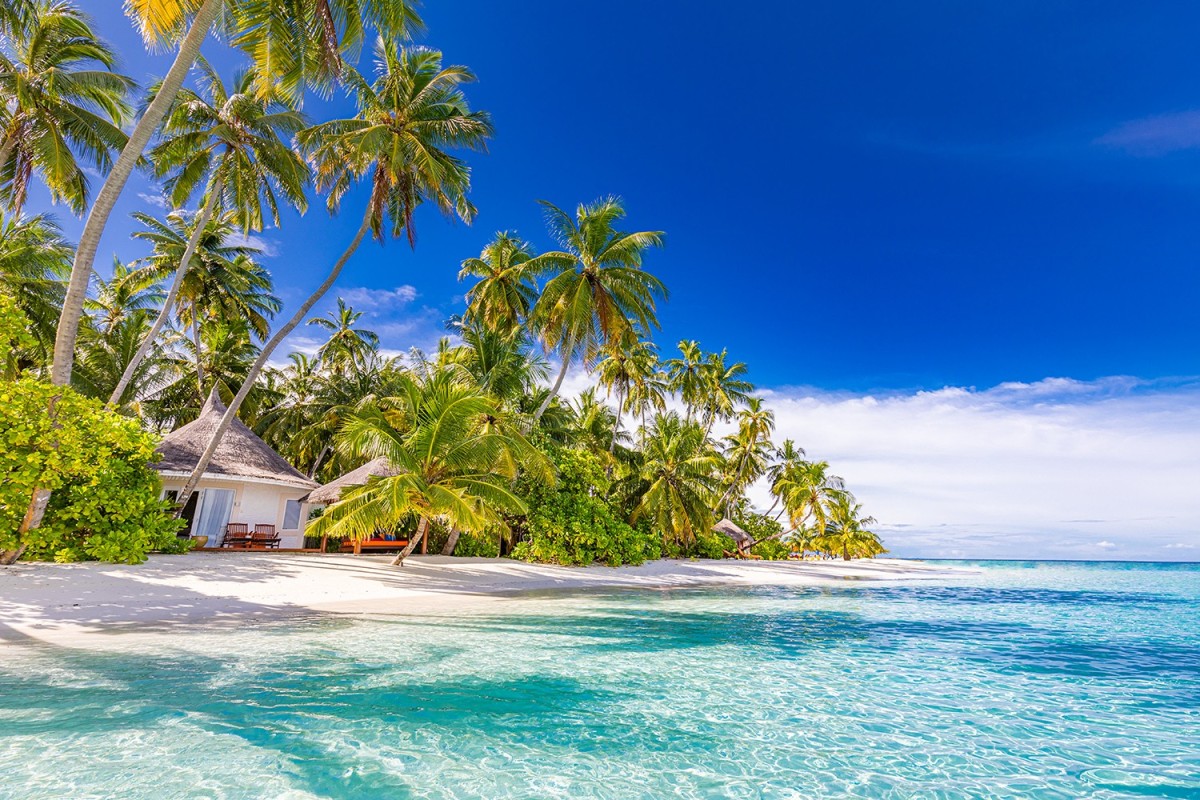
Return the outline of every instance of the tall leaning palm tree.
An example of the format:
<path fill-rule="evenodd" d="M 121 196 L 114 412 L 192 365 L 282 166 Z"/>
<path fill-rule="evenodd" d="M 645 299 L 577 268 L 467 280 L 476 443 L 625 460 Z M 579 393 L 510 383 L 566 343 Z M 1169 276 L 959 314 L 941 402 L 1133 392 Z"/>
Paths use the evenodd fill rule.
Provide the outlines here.
<path fill-rule="evenodd" d="M 182 208 L 201 185 L 203 200 L 185 247 L 181 255 L 163 306 L 113 391 L 110 403 L 116 403 L 169 317 L 201 239 L 215 215 L 226 209 L 244 232 L 262 229 L 265 219 L 279 225 L 279 199 L 302 211 L 308 207 L 304 189 L 309 175 L 306 164 L 290 146 L 291 139 L 305 124 L 303 115 L 272 100 L 254 95 L 254 71 L 240 72 L 228 88 L 204 58 L 198 59 L 201 91 L 182 90 L 164 123 L 162 142 L 152 149 L 150 158 L 177 208 Z"/>
<path fill-rule="evenodd" d="M 641 268 L 645 250 L 663 245 L 662 231 L 621 232 L 614 227 L 626 214 L 619 199 L 611 197 L 579 205 L 573 216 L 547 201 L 540 201 L 545 208 L 548 227 L 562 249 L 538 256 L 539 267 L 555 273 L 544 287 L 532 314 L 546 350 L 560 355 L 561 366 L 555 382 L 533 416 L 538 421 L 558 394 L 571 362 L 579 356 L 589 365 L 595 361 L 604 345 L 640 331 L 648 332 L 658 327 L 655 300 L 667 298 L 664 283 Z"/>
<path fill-rule="evenodd" d="M 100 240 L 115 204 L 151 139 L 174 102 L 210 31 L 218 27 L 252 59 L 258 94 L 265 97 L 279 90 L 296 99 L 305 86 L 328 87 L 349 69 L 342 58 L 360 49 L 368 25 L 388 39 L 404 39 L 423 25 L 410 0 L 291 0 L 285 3 L 260 0 L 126 0 L 125 8 L 149 45 L 176 47 L 175 59 L 149 103 L 140 116 L 90 208 L 78 246 L 58 327 L 51 378 L 56 385 L 69 384 L 76 339 L 88 286 Z"/>
<path fill-rule="evenodd" d="M 462 66 L 443 67 L 441 52 L 423 47 L 404 48 L 381 37 L 376 46 L 376 79 L 371 83 L 347 68 L 347 77 L 359 108 L 356 117 L 324 123 L 302 131 L 298 138 L 314 162 L 318 188 L 328 192 L 328 208 L 335 212 L 346 192 L 361 179 L 371 187 L 362 221 L 349 245 L 333 265 L 325 280 L 265 345 L 246 381 L 232 401 L 179 496 L 181 508 L 193 491 L 229 425 L 276 347 L 305 319 L 313 306 L 326 294 L 369 232 L 377 238 L 405 235 L 411 247 L 415 247 L 414 213 L 419 203 L 430 202 L 447 215 L 455 215 L 470 223 L 475 210 L 467 198 L 470 182 L 470 167 L 449 151 L 453 149 L 483 150 L 493 130 L 488 114 L 470 110 L 461 86 L 474 80 L 473 72 Z"/>

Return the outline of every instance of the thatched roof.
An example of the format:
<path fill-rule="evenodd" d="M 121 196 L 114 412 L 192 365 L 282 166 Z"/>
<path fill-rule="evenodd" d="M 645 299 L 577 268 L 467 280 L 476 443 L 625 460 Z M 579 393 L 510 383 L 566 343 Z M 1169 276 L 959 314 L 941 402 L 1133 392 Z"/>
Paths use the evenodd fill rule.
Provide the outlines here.
<path fill-rule="evenodd" d="M 392 468 L 385 458 L 378 458 L 359 467 L 312 491 L 304 500 L 311 504 L 329 504 L 337 502 L 344 491 L 349 488 L 365 485 L 372 476 L 386 477 L 395 476 L 399 472 Z"/>
<path fill-rule="evenodd" d="M 235 418 L 225 433 L 206 470 L 204 475 L 237 478 L 243 478 L 310 488 L 319 485 L 298 471 L 239 420 Z M 198 418 L 167 435 L 157 449 L 160 459 L 153 467 L 161 473 L 189 473 L 194 469 L 226 410 L 215 390 L 206 402 Z"/>
<path fill-rule="evenodd" d="M 730 520 L 725 518 L 713 526 L 713 531 L 724 535 L 731 539 L 739 548 L 752 546 L 755 541 L 753 537 Z"/>

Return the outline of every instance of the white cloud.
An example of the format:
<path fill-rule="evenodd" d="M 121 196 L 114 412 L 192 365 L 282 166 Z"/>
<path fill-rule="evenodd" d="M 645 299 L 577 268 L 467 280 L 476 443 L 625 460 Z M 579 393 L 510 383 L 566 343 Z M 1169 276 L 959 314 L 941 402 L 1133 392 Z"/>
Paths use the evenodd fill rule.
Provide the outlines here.
<path fill-rule="evenodd" d="M 1123 376 L 1088 382 L 1054 378 L 1031 384 L 1007 383 L 985 390 L 951 387 L 935 391 L 846 395 L 785 388 L 764 393 L 777 418 L 777 440 L 792 437 L 811 457 L 830 461 L 833 473 L 843 476 L 868 511 L 879 519 L 889 547 L 900 555 L 960 557 L 1087 557 L 1100 549 L 1120 548 L 1123 557 L 1158 557 L 1166 544 L 1200 541 L 1200 426 L 1200 385 L 1192 381 L 1147 382 Z M 756 499 L 767 503 L 765 489 L 759 486 Z"/>
<path fill-rule="evenodd" d="M 358 310 L 378 313 L 385 312 L 408 305 L 420 295 L 414 286 L 408 285 L 402 285 L 392 289 L 374 289 L 363 287 L 358 287 L 335 291 L 336 295 L 344 299 L 346 303 Z"/>
<path fill-rule="evenodd" d="M 1164 549 L 1190 550 L 1195 549 L 1197 546 L 1193 544 L 1176 542 L 1170 544 L 1164 545 Z"/>
<path fill-rule="evenodd" d="M 1159 156 L 1178 151 L 1200 148 L 1200 111 L 1193 111 L 1162 114 L 1125 122 L 1097 139 L 1096 143 L 1103 146 L 1119 149 L 1138 156 Z"/>
<path fill-rule="evenodd" d="M 240 247 L 250 247 L 259 250 L 261 257 L 272 258 L 278 256 L 279 252 L 278 245 L 275 241 L 256 235 L 243 233 L 238 230 L 227 237 L 226 242 L 229 246 Z"/>
<path fill-rule="evenodd" d="M 162 210 L 171 210 L 171 204 L 167 198 L 160 194 L 142 193 L 138 193 L 138 197 L 150 205 Z"/>

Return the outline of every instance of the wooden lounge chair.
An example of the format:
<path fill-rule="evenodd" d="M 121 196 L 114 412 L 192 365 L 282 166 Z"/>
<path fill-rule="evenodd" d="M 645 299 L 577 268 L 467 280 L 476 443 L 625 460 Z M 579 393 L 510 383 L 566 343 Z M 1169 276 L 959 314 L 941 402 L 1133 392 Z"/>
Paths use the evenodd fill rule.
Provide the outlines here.
<path fill-rule="evenodd" d="M 276 533 L 274 525 L 266 524 L 256 524 L 254 532 L 251 537 L 250 542 L 250 547 L 259 547 L 271 549 L 277 549 L 280 544 L 280 536 Z"/>
<path fill-rule="evenodd" d="M 360 540 L 343 540 L 340 547 L 341 552 L 359 554 L 366 550 L 380 551 L 385 550 L 400 550 L 407 546 L 408 540 L 403 538 L 393 539 L 372 538 Z"/>
<path fill-rule="evenodd" d="M 242 523 L 228 523 L 226 527 L 226 531 L 221 543 L 221 547 L 238 548 L 244 548 L 248 547 L 251 539 L 248 529 L 248 524 Z"/>

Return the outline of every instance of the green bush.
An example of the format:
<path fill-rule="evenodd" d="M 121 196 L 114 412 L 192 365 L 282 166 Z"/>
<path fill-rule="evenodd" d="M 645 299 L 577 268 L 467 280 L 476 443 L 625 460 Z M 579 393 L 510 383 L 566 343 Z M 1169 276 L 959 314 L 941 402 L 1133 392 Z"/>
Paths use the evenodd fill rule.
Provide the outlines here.
<path fill-rule="evenodd" d="M 636 564 L 661 556 L 661 540 L 645 529 L 633 527 L 626 523 L 608 499 L 611 484 L 598 457 L 581 450 L 560 449 L 551 453 L 558 475 L 557 483 L 552 488 L 536 482 L 524 482 L 518 489 L 530 510 L 524 521 L 524 539 L 513 549 L 513 556 L 523 560 L 572 565 L 587 565 L 597 561 L 612 566 Z"/>
<path fill-rule="evenodd" d="M 471 557 L 494 558 L 499 556 L 499 541 L 498 534 L 492 533 L 476 534 L 464 532 L 460 534 L 454 553 L 455 557 Z"/>
<path fill-rule="evenodd" d="M 28 558 L 62 561 L 95 560 L 126 563 L 143 562 L 148 551 L 179 547 L 175 535 L 183 524 L 168 513 L 168 505 L 159 499 L 161 481 L 149 465 L 155 457 L 156 438 L 142 430 L 137 422 L 104 409 L 101 403 L 67 389 L 26 378 L 0 382 L 0 474 L 7 476 L 0 486 L 0 549 L 15 550 L 24 544 Z M 52 496 L 41 526 L 27 533 L 19 542 L 18 528 L 36 488 L 50 489 Z M 47 411 L 53 401 L 55 409 L 53 425 Z"/>

